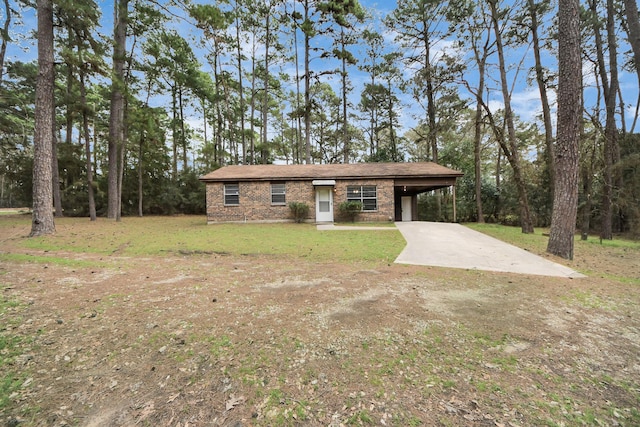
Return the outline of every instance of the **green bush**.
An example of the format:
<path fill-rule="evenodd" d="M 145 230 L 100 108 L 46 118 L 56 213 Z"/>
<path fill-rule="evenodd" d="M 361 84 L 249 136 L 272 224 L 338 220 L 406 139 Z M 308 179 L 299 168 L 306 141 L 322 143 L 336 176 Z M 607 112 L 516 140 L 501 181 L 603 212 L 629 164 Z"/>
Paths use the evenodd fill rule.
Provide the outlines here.
<path fill-rule="evenodd" d="M 307 217 L 309 212 L 309 207 L 306 203 L 302 202 L 290 202 L 288 205 L 292 213 L 294 219 L 296 223 L 300 223 L 304 221 Z"/>
<path fill-rule="evenodd" d="M 339 209 L 342 215 L 349 219 L 351 222 L 355 222 L 356 217 L 362 210 L 362 203 L 357 201 L 346 201 L 339 204 Z"/>

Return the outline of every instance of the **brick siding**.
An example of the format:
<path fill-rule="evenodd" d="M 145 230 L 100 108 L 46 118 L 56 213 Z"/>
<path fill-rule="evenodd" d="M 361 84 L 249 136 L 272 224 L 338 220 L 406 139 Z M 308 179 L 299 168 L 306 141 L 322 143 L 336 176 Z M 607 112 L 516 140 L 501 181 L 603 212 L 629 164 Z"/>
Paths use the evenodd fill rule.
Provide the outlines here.
<path fill-rule="evenodd" d="M 315 222 L 315 191 L 311 181 L 285 181 L 286 205 L 271 205 L 271 182 L 254 181 L 252 182 L 239 182 L 239 206 L 224 206 L 224 184 L 207 182 L 206 187 L 207 221 L 210 223 L 229 222 L 293 222 L 293 217 L 288 206 L 289 202 L 305 202 L 309 207 L 308 222 Z M 362 212 L 356 217 L 356 221 L 389 221 L 394 219 L 394 188 L 392 179 L 379 179 L 377 180 L 337 180 L 334 189 L 334 218 L 337 222 L 346 220 L 340 217 L 339 204 L 346 201 L 346 189 L 348 185 L 376 185 L 377 191 L 377 212 Z"/>

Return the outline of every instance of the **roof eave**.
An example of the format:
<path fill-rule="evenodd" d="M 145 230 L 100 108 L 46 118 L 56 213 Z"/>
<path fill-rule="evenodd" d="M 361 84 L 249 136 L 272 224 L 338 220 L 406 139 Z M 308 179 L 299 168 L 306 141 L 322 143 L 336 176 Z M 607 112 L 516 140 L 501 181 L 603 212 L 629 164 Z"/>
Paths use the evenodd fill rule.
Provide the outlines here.
<path fill-rule="evenodd" d="M 275 181 L 312 181 L 316 179 L 354 180 L 377 179 L 418 179 L 441 178 L 458 178 L 465 175 L 462 173 L 453 173 L 449 174 L 417 175 L 374 175 L 342 176 L 336 176 L 298 177 L 294 176 L 268 177 L 210 177 L 204 176 L 199 178 L 199 180 L 206 183 L 223 182 Z"/>

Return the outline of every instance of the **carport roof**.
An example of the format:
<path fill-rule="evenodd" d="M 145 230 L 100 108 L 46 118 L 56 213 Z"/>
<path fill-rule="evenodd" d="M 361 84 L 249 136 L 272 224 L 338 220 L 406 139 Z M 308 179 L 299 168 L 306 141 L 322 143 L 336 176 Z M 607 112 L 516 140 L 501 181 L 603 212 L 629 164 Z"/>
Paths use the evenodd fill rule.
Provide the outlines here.
<path fill-rule="evenodd" d="M 364 163 L 342 164 L 307 164 L 285 165 L 232 165 L 222 167 L 200 178 L 204 182 L 255 181 L 285 180 L 342 179 L 397 179 L 454 178 L 461 177 L 464 173 L 430 162 L 415 162 L 413 163 Z"/>

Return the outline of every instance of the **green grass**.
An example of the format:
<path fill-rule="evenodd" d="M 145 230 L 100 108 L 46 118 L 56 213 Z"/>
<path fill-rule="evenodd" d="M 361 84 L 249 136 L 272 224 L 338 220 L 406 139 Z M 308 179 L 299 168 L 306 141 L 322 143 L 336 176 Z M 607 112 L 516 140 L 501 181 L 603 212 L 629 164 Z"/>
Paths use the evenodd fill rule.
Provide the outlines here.
<path fill-rule="evenodd" d="M 183 217 L 161 217 L 125 218 L 119 223 L 102 219 L 92 224 L 83 218 L 64 218 L 55 220 L 57 231 L 54 235 L 23 240 L 18 244 L 27 249 L 46 251 L 60 251 L 129 256 L 144 256 L 170 253 L 186 255 L 213 254 L 254 255 L 271 255 L 306 259 L 323 262 L 352 262 L 373 261 L 392 262 L 406 245 L 399 231 L 377 232 L 373 230 L 318 231 L 314 224 L 228 224 L 207 225 L 204 217 Z M 0 217 L 0 233 L 4 225 Z"/>
<path fill-rule="evenodd" d="M 11 324 L 15 324 L 19 321 L 10 313 L 21 305 L 15 301 L 0 297 L 0 323 L 4 327 L 0 331 L 0 414 L 11 404 L 10 397 L 12 393 L 20 388 L 21 384 L 26 376 L 26 372 L 20 372 L 18 368 L 13 364 L 15 357 L 21 354 L 20 346 L 23 339 L 5 331 L 4 326 Z"/>
<path fill-rule="evenodd" d="M 0 261 L 8 261 L 32 263 L 48 264 L 52 264 L 69 267 L 96 267 L 96 262 L 83 261 L 79 260 L 71 260 L 66 258 L 42 255 L 42 256 L 27 254 L 4 253 L 0 253 Z"/>
<path fill-rule="evenodd" d="M 548 237 L 542 235 L 542 229 L 536 229 L 534 234 L 524 234 L 519 227 L 513 227 L 496 224 L 490 224 L 466 223 L 465 226 L 472 229 L 496 238 L 511 244 L 537 252 L 545 252 L 548 241 Z"/>
<path fill-rule="evenodd" d="M 29 209 L 27 208 L 2 208 L 4 209 L 0 209 L 0 216 L 25 215 L 30 215 L 31 213 Z"/>
<path fill-rule="evenodd" d="M 625 284 L 640 285 L 640 278 L 638 274 L 638 259 L 640 259 L 640 241 L 617 237 L 612 240 L 606 240 L 600 241 L 599 237 L 591 237 L 584 242 L 576 233 L 574 249 L 574 265 L 569 261 L 565 262 L 570 266 L 589 276 L 595 275 Z M 545 255 L 549 238 L 542 233 L 548 233 L 548 229 L 536 229 L 535 234 L 522 234 L 520 227 L 511 227 L 494 224 L 483 224 L 469 223 L 465 226 L 537 254 Z"/>
<path fill-rule="evenodd" d="M 335 225 L 338 226 L 343 226 L 368 227 L 382 227 L 395 228 L 395 223 L 393 222 L 365 222 L 359 221 L 361 222 L 336 222 Z"/>
<path fill-rule="evenodd" d="M 546 251 L 546 247 L 548 242 L 548 236 L 543 235 L 543 233 L 548 233 L 548 229 L 537 228 L 533 234 L 525 234 L 521 232 L 521 228 L 517 227 L 505 226 L 497 224 L 490 224 L 466 223 L 465 226 L 509 243 L 522 247 L 529 248 L 535 248 L 542 252 Z M 640 241 L 636 240 L 631 240 L 620 237 L 612 240 L 601 240 L 597 237 L 592 236 L 586 241 L 581 240 L 580 236 L 577 233 L 575 238 L 576 250 L 589 250 L 589 248 L 594 246 L 598 249 L 605 248 L 623 248 L 640 251 Z"/>

